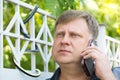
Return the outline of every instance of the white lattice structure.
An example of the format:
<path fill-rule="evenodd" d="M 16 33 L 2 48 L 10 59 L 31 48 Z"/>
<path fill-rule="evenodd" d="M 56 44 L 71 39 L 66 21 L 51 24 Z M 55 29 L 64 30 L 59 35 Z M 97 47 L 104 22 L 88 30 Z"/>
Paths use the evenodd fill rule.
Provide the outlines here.
<path fill-rule="evenodd" d="M 0 12 L 1 10 L 0 19 L 0 80 L 18 80 L 35 80 L 39 79 L 40 80 L 44 80 L 45 77 L 50 76 L 50 74 L 46 72 L 50 71 L 48 69 L 48 64 L 51 57 L 51 50 L 53 42 L 53 39 L 47 23 L 47 18 L 49 17 L 53 19 L 54 21 L 54 19 L 50 14 L 46 12 L 41 9 L 38 9 L 37 12 L 38 13 L 43 15 L 43 23 L 37 35 L 35 35 L 35 20 L 34 15 L 30 21 L 29 28 L 30 30 L 29 35 L 30 33 L 30 38 L 26 38 L 20 34 L 20 24 L 21 26 L 25 32 L 26 33 L 28 33 L 27 29 L 26 29 L 21 16 L 20 13 L 20 6 L 27 8 L 31 10 L 34 9 L 34 6 L 24 3 L 18 0 L 5 0 L 13 4 L 15 4 L 15 13 L 14 15 L 7 26 L 6 25 L 6 29 L 3 30 L 3 0 L 0 0 Z M 26 50 L 29 44 L 31 46 L 31 50 L 35 50 L 35 44 L 37 45 L 39 53 L 41 56 L 43 60 L 44 66 L 44 70 L 40 77 L 31 77 L 24 74 L 15 69 L 8 69 L 3 67 L 3 57 L 4 53 L 3 48 L 4 41 L 3 40 L 5 37 L 7 41 L 15 58 L 19 64 L 20 66 L 20 62 L 22 57 Z M 36 65 L 36 54 L 31 52 L 31 69 L 32 73 L 35 73 Z M 24 41 L 24 45 L 21 45 L 21 41 Z M 15 31 L 16 32 L 11 32 L 11 29 L 14 29 Z M 12 41 L 11 37 L 14 38 L 15 42 Z M 50 47 L 48 51 L 48 46 L 51 46 L 51 49 Z M 44 74 L 45 74 L 45 76 L 41 76 Z M 40 46 L 43 45 L 43 47 Z M 49 38 L 49 42 L 48 40 Z M 14 77 L 15 76 L 17 77 Z"/>
<path fill-rule="evenodd" d="M 106 43 L 107 43 L 106 47 L 106 51 L 107 55 L 109 58 L 111 62 L 111 66 L 116 67 L 116 66 L 120 66 L 120 41 L 116 40 L 115 39 L 108 36 L 106 36 Z"/>
<path fill-rule="evenodd" d="M 50 31 L 47 21 L 48 17 L 54 20 L 56 19 L 50 15 L 50 14 L 39 8 L 36 12 L 43 15 L 43 23 L 37 35 L 35 35 L 35 18 L 33 17 L 31 18 L 29 26 L 30 30 L 29 35 L 30 33 L 30 38 L 26 38 L 21 35 L 20 32 L 20 25 L 21 23 L 22 27 L 27 34 L 28 32 L 24 24 L 20 14 L 20 8 L 21 6 L 28 9 L 32 10 L 35 7 L 33 6 L 28 4 L 20 1 L 18 0 L 5 0 L 11 3 L 16 5 L 15 8 L 15 13 L 14 15 L 7 26 L 6 25 L 6 29 L 3 29 L 3 16 L 5 13 L 3 15 L 3 0 L 0 0 L 0 80 L 43 80 L 47 77 L 51 76 L 51 73 L 49 73 L 49 66 L 48 66 L 51 56 L 51 51 L 53 42 L 53 38 Z M 8 44 L 10 47 L 12 52 L 20 66 L 20 62 L 22 57 L 26 50 L 29 44 L 31 46 L 31 50 L 35 50 L 35 44 L 37 45 L 40 56 L 41 55 L 44 65 L 44 70 L 39 77 L 31 77 L 26 75 L 18 70 L 14 69 L 10 69 L 4 68 L 3 58 L 4 52 L 3 48 L 4 42 L 4 38 L 7 40 Z M 111 65 L 118 66 L 120 66 L 120 41 L 114 39 L 105 35 L 105 28 L 103 27 L 99 28 L 101 29 L 99 33 L 100 33 L 99 37 L 98 38 L 98 45 L 108 56 L 111 61 Z M 35 53 L 31 53 L 31 71 L 34 72 L 35 72 L 36 66 L 36 55 Z M 16 43 L 13 43 L 11 37 L 14 38 L 15 42 Z M 21 45 L 21 41 L 23 40 L 24 41 L 24 45 Z M 11 32 L 11 28 L 12 30 L 14 27 L 15 32 Z M 43 45 L 43 49 L 42 47 L 41 45 Z M 99 25 L 102 26 L 104 25 Z M 40 38 L 43 37 L 42 39 Z M 49 45 L 49 50 L 48 48 Z"/>
<path fill-rule="evenodd" d="M 99 36 L 97 41 L 98 43 L 98 45 L 102 51 L 106 54 L 111 62 L 111 67 L 115 67 L 120 66 L 120 41 L 106 35 L 105 34 L 105 26 L 104 25 L 100 25 L 101 27 L 99 29 Z"/>

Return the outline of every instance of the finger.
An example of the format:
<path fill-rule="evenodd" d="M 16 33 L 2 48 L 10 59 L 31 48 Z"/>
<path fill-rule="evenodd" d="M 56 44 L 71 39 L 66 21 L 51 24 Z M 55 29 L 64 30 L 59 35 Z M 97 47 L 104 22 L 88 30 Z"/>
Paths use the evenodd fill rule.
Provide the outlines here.
<path fill-rule="evenodd" d="M 80 53 L 82 53 L 90 49 L 96 49 L 92 46 L 90 46 L 86 48 Z"/>
<path fill-rule="evenodd" d="M 97 52 L 97 50 L 93 48 L 87 48 L 87 49 L 83 51 L 80 55 L 82 55 L 83 56 L 88 54 L 89 53 L 93 52 Z"/>
<path fill-rule="evenodd" d="M 90 52 L 94 51 L 95 52 L 96 51 L 100 53 L 98 54 L 102 54 L 103 53 L 98 47 L 94 46 L 89 46 L 91 47 L 88 47 L 80 53 L 82 54 L 80 55 L 85 55 Z"/>
<path fill-rule="evenodd" d="M 83 59 L 86 59 L 91 58 L 93 57 L 89 54 L 84 56 L 83 55 Z"/>
<path fill-rule="evenodd" d="M 87 54 L 82 57 L 85 59 L 92 58 L 94 60 L 98 57 L 100 56 L 98 55 L 97 51 L 89 51 L 91 52 L 87 52 Z"/>
<path fill-rule="evenodd" d="M 90 48 L 94 49 L 101 53 L 103 53 L 99 47 L 94 45 L 93 44 Z"/>

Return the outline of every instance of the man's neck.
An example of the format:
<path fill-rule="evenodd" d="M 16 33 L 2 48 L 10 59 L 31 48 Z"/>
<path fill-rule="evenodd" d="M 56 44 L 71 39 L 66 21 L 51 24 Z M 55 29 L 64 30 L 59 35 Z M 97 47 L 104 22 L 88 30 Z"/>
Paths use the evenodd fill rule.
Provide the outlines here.
<path fill-rule="evenodd" d="M 84 69 L 80 66 L 76 66 L 72 65 L 73 66 L 68 65 L 70 66 L 61 66 L 61 73 L 59 79 L 60 80 L 74 80 L 72 79 L 77 80 L 90 80 L 89 77 L 87 77 L 83 70 Z"/>

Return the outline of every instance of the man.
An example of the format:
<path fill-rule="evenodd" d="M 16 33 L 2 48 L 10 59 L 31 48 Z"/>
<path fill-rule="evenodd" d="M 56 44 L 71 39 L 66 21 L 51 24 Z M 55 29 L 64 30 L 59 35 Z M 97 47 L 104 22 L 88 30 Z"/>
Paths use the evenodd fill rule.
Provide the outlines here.
<path fill-rule="evenodd" d="M 94 18 L 89 14 L 85 12 L 74 10 L 68 10 L 70 11 L 65 11 L 58 19 L 56 22 L 55 27 L 55 32 L 53 48 L 52 52 L 52 56 L 55 61 L 59 64 L 59 67 L 54 74 L 50 80 L 100 80 L 116 80 L 111 70 L 110 66 L 109 61 L 103 52 L 98 49 L 98 47 L 92 44 L 91 45 L 90 47 L 89 42 L 91 41 L 95 41 L 97 37 L 98 33 L 98 24 Z M 92 58 L 93 61 L 94 59 L 94 67 L 95 73 L 94 75 L 90 77 L 86 75 L 83 69 L 81 62 L 84 59 L 89 59 L 87 58 Z"/>

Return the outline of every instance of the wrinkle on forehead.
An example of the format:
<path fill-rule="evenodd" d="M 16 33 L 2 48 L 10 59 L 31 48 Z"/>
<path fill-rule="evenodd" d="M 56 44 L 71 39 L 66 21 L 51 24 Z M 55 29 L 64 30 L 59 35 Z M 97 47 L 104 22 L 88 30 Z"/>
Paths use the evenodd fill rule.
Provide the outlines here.
<path fill-rule="evenodd" d="M 88 32 L 90 33 L 88 27 L 88 26 L 85 19 L 81 18 L 82 19 L 76 19 L 72 21 L 65 24 L 58 24 L 56 28 L 57 32 L 58 30 L 61 31 L 61 30 L 63 31 L 66 30 L 71 31 L 75 32 L 73 31 L 77 32 L 78 30 L 79 33 L 83 33 Z"/>

